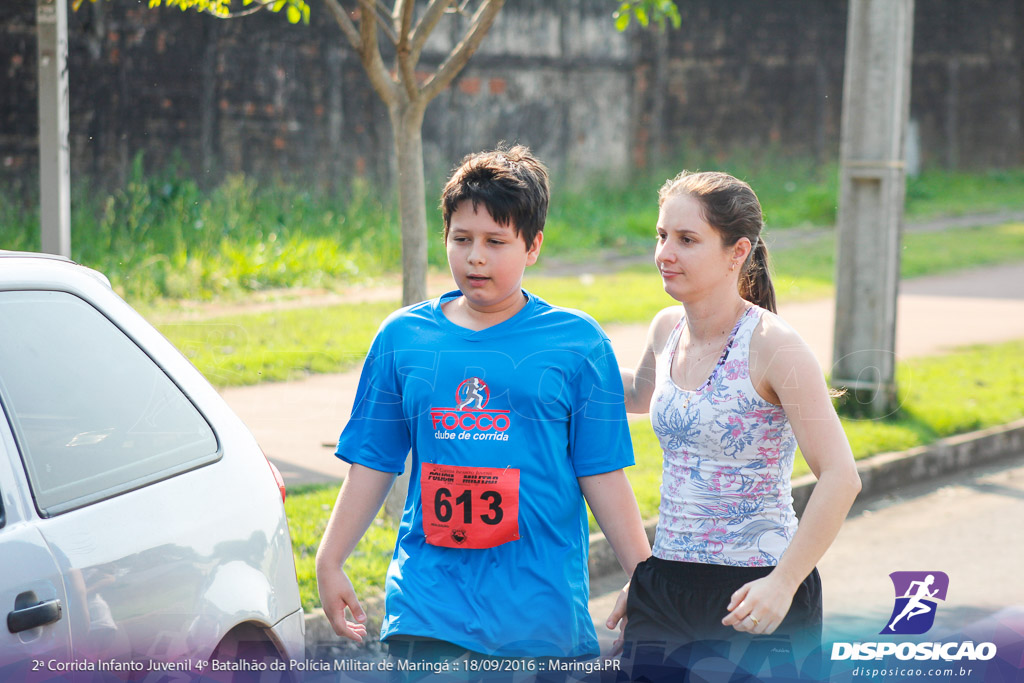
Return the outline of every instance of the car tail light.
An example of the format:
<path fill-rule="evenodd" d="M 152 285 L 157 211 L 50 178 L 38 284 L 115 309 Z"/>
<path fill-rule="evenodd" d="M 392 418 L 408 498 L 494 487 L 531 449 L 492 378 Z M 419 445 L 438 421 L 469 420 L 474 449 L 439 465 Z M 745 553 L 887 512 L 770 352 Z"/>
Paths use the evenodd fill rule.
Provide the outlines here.
<path fill-rule="evenodd" d="M 263 453 L 272 472 L 280 492 L 283 503 L 286 497 L 286 488 L 284 480 L 279 470 L 267 456 Z"/>

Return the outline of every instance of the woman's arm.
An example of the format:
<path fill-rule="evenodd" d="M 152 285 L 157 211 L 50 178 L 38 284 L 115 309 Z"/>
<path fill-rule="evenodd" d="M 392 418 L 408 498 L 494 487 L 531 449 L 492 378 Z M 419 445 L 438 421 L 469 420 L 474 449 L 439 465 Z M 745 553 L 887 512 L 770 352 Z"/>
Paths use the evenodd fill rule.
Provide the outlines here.
<path fill-rule="evenodd" d="M 622 379 L 627 413 L 644 413 L 648 412 L 655 385 L 657 355 L 664 346 L 673 328 L 682 315 L 682 306 L 673 306 L 659 312 L 652 321 L 648 331 L 644 352 L 634 369 L 619 367 Z"/>
<path fill-rule="evenodd" d="M 835 539 L 861 487 L 860 481 L 849 444 L 833 406 L 822 372 L 811 350 L 795 332 L 776 318 L 767 316 L 751 343 L 751 379 L 763 397 L 779 404 L 784 408 L 804 457 L 818 481 L 805 509 L 795 535 L 775 570 L 765 578 L 744 585 L 733 596 L 722 624 L 734 626 L 737 630 L 755 633 L 772 633 L 788 612 L 794 593 Z M 750 618 L 751 614 L 757 619 L 756 625 Z"/>

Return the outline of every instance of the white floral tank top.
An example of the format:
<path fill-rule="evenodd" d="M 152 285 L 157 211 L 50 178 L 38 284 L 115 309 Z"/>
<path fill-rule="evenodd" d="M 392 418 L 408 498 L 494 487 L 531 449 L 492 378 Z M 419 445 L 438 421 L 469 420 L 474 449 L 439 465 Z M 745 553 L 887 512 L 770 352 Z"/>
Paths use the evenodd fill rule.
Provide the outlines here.
<path fill-rule="evenodd" d="M 685 321 L 682 317 L 658 358 L 656 385 L 649 413 L 664 454 L 659 517 L 653 555 L 668 560 L 739 566 L 776 566 L 797 528 L 790 483 L 797 441 L 783 409 L 762 399 L 750 381 L 748 365 L 751 336 L 765 310 L 753 305 L 738 321 L 709 380 L 696 391 L 681 390 L 671 378 L 671 366 Z"/>

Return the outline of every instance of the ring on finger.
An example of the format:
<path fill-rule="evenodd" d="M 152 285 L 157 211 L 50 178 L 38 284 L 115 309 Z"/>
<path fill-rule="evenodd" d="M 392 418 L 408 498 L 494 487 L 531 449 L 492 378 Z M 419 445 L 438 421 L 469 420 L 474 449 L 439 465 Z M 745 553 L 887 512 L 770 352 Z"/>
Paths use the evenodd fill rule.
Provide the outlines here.
<path fill-rule="evenodd" d="M 753 623 L 755 627 L 759 625 L 759 620 L 751 614 L 747 616 Z"/>

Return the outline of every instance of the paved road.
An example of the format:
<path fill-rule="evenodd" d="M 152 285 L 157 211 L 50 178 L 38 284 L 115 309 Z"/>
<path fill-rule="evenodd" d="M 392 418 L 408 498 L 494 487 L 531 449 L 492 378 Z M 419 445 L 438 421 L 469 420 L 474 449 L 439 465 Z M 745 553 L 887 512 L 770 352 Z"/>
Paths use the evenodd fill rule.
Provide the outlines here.
<path fill-rule="evenodd" d="M 264 450 L 282 472 L 288 484 L 337 481 L 343 478 L 348 467 L 332 455 L 335 442 L 349 415 L 358 379 L 358 369 L 346 373 L 315 376 L 299 381 L 226 389 L 221 394 L 251 429 Z M 901 358 L 941 353 L 960 345 L 1024 338 L 1024 263 L 964 271 L 956 274 L 903 281 L 898 305 L 897 356 Z M 832 299 L 780 306 L 780 314 L 806 339 L 824 368 L 830 368 L 834 309 Z M 624 364 L 633 364 L 641 353 L 646 337 L 646 325 L 613 325 L 606 328 L 618 356 Z"/>
<path fill-rule="evenodd" d="M 824 590 L 825 640 L 873 640 L 882 629 L 893 608 L 893 587 L 888 575 L 895 571 L 944 571 L 949 577 L 947 600 L 939 606 L 931 637 L 953 632 L 1003 611 L 1024 611 L 1024 523 L 1024 452 L 1015 457 L 997 464 L 921 483 L 885 496 L 857 503 L 835 543 L 819 564 Z M 607 644 L 612 638 L 602 624 L 625 577 L 615 576 L 594 583 L 591 610 L 597 628 Z"/>

